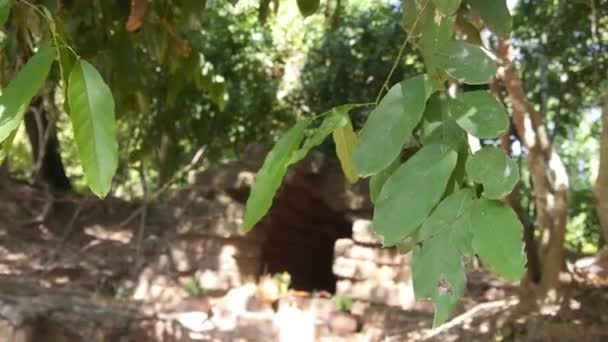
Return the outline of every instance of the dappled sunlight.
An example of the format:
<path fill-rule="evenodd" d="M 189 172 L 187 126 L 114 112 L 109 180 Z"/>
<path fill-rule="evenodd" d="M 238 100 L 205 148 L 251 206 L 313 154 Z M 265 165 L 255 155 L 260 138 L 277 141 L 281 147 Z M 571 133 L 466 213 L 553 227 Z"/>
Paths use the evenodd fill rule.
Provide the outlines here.
<path fill-rule="evenodd" d="M 114 230 L 98 225 L 90 226 L 84 228 L 84 233 L 95 238 L 99 240 L 104 240 L 118 242 L 124 244 L 130 243 L 133 236 L 133 232 L 129 230 L 123 229 Z"/>

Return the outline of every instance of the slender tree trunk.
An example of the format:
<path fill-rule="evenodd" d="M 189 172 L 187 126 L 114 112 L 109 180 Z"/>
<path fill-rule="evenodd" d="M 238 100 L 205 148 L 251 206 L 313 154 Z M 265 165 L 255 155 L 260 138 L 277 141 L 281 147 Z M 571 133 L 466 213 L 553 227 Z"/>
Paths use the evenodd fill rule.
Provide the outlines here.
<path fill-rule="evenodd" d="M 526 161 L 531 177 L 534 194 L 536 214 L 535 224 L 541 235 L 539 250 L 541 265 L 540 281 L 536 283 L 531 279 L 525 279 L 524 284 L 533 288 L 536 299 L 543 299 L 550 291 L 559 287 L 559 274 L 562 268 L 564 260 L 564 242 L 568 213 L 568 197 L 569 183 L 567 171 L 561 159 L 553 147 L 540 114 L 531 106 L 526 97 L 516 67 L 510 57 L 510 42 L 501 40 L 499 48 L 499 55 L 503 63 L 501 74 L 512 108 L 514 125 L 522 143 L 527 149 Z"/>
<path fill-rule="evenodd" d="M 530 216 L 522 206 L 520 196 L 521 182 L 519 182 L 514 189 L 505 199 L 505 200 L 513 209 L 523 226 L 524 230 L 523 234 L 527 261 L 527 278 L 536 284 L 540 282 L 541 278 L 541 265 L 538 253 L 537 243 L 534 237 L 534 223 Z M 501 144 L 506 153 L 511 157 L 512 151 L 510 137 L 509 133 L 501 138 Z"/>
<path fill-rule="evenodd" d="M 71 190 L 71 184 L 66 174 L 59 150 L 59 143 L 56 132 L 55 120 L 49 120 L 48 110 L 44 99 L 47 94 L 35 98 L 32 102 L 28 111 L 25 116 L 25 125 L 27 134 L 31 145 L 33 161 L 35 166 L 34 182 L 41 181 L 45 183 L 52 189 L 58 191 L 67 191 Z"/>
<path fill-rule="evenodd" d="M 608 90 L 607 88 L 604 98 L 602 112 L 602 130 L 600 138 L 599 170 L 594 190 L 594 194 L 596 203 L 596 211 L 600 226 L 600 231 L 604 242 L 608 241 Z"/>
<path fill-rule="evenodd" d="M 522 207 L 520 195 L 521 185 L 521 180 L 509 195 L 504 199 L 514 210 L 523 226 L 524 230 L 523 234 L 525 251 L 527 260 L 526 266 L 527 274 L 527 278 L 536 284 L 540 282 L 541 278 L 541 265 L 537 243 L 534 236 L 535 228 L 534 222 L 527 211 Z M 512 136 L 519 141 L 521 140 L 516 131 L 514 131 L 512 121 L 508 131 L 501 139 L 501 146 L 508 156 L 512 157 L 512 143 L 511 138 Z M 490 84 L 491 91 L 499 101 L 504 102 L 497 79 L 494 79 Z"/>

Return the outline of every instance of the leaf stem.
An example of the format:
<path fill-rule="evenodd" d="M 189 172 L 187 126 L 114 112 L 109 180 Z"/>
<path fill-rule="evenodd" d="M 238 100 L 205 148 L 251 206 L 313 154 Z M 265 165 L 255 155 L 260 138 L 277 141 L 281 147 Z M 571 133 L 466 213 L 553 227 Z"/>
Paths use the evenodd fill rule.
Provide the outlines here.
<path fill-rule="evenodd" d="M 315 120 L 325 116 L 333 112 L 336 107 L 337 109 L 337 106 L 323 113 L 315 115 L 310 118 L 311 120 Z M 376 102 L 369 102 L 365 103 L 361 103 L 351 104 L 348 105 L 352 106 L 351 109 L 359 107 L 368 106 L 376 104 Z"/>
<path fill-rule="evenodd" d="M 406 39 L 404 41 L 399 50 L 397 58 L 395 59 L 391 69 L 376 98 L 375 104 L 378 104 L 386 88 L 387 92 L 389 88 L 389 82 L 397 68 L 405 50 L 405 48 L 409 42 L 412 36 L 412 32 L 415 27 L 422 16 L 422 14 L 430 2 L 432 0 L 427 0 L 424 5 L 420 11 L 417 15 L 413 23 L 407 33 Z"/>
<path fill-rule="evenodd" d="M 26 0 L 18 0 L 22 3 L 30 7 L 40 15 L 46 21 L 51 33 L 54 44 L 56 49 L 57 57 L 60 58 L 60 46 L 67 48 L 78 59 L 78 55 L 68 43 L 64 40 L 62 36 L 57 33 L 56 28 L 56 24 L 53 18 L 49 14 L 45 7 L 44 11 L 39 8 L 39 6 L 33 4 Z M 60 61 L 59 65 L 61 73 L 62 80 L 64 75 L 63 67 Z M 63 80 L 64 84 L 66 84 L 66 80 Z"/>

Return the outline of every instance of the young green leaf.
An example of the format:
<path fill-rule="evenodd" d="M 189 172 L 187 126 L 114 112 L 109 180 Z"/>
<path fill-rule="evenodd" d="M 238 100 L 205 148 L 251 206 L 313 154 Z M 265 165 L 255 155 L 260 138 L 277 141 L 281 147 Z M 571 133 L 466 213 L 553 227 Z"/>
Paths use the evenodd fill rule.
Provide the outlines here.
<path fill-rule="evenodd" d="M 476 45 L 483 45 L 480 33 L 476 26 L 471 23 L 464 15 L 460 14 L 456 16 L 456 26 L 459 28 L 460 38 L 469 43 Z"/>
<path fill-rule="evenodd" d="M 481 84 L 488 83 L 497 71 L 497 66 L 495 62 L 487 56 L 479 46 L 474 45 L 461 41 L 456 40 L 444 44 L 435 54 L 433 59 L 435 64 L 446 72 L 452 77 L 464 83 L 471 84 Z"/>
<path fill-rule="evenodd" d="M 377 234 L 383 237 L 385 246 L 391 246 L 413 233 L 424 221 L 433 208 L 440 200 L 445 190 L 448 181 L 457 162 L 457 153 L 453 150 L 439 144 L 432 144 L 424 147 L 394 172 L 385 183 L 376 201 L 373 220 L 373 226 Z"/>
<path fill-rule="evenodd" d="M 450 116 L 450 112 L 449 101 L 445 93 L 437 93 L 432 96 L 427 103 L 422 123 L 421 136 L 421 141 L 423 145 L 434 143 L 440 143 L 446 146 L 451 147 L 458 151 L 466 150 L 466 137 L 465 133 Z"/>
<path fill-rule="evenodd" d="M 415 247 L 412 257 L 412 265 L 414 294 L 417 299 L 430 298 L 435 308 L 433 326 L 437 327 L 447 320 L 453 308 L 458 302 L 464 291 L 466 282 L 465 274 L 460 254 L 456 247 L 452 244 L 448 234 L 440 234 L 422 242 L 419 246 Z"/>
<path fill-rule="evenodd" d="M 0 167 L 3 164 L 9 154 L 12 147 L 13 142 L 18 130 L 16 129 L 12 131 L 12 133 L 1 143 L 0 144 Z"/>
<path fill-rule="evenodd" d="M 69 77 L 68 98 L 70 109 L 70 116 L 79 157 L 87 183 L 93 192 L 102 198 L 110 191 L 112 179 L 118 165 L 118 146 L 116 138 L 115 115 L 115 106 L 111 91 L 103 80 L 101 76 L 93 66 L 84 60 L 78 60 L 73 66 Z"/>
<path fill-rule="evenodd" d="M 350 119 L 346 117 L 348 121 L 347 124 L 336 129 L 333 133 L 333 138 L 335 143 L 337 155 L 340 161 L 343 172 L 347 179 L 353 184 L 357 182 L 359 178 L 355 171 L 353 158 L 354 156 L 354 149 L 358 140 L 357 136 L 353 129 Z"/>
<path fill-rule="evenodd" d="M 435 53 L 439 48 L 452 39 L 454 24 L 454 17 L 441 17 L 439 22 L 435 22 L 435 20 L 427 20 L 424 24 L 421 37 L 418 43 L 418 46 L 421 52 L 427 66 L 427 69 L 434 69 L 434 64 L 433 57 Z"/>
<path fill-rule="evenodd" d="M 320 5 L 320 0 L 297 0 L 297 3 L 300 13 L 305 17 L 312 15 L 317 11 Z"/>
<path fill-rule="evenodd" d="M 62 46 L 58 48 L 59 53 L 58 57 L 61 68 L 61 75 L 62 79 L 64 88 L 64 95 L 67 99 L 67 94 L 69 87 L 69 77 L 73 66 L 77 60 L 75 55 L 66 46 Z M 63 106 L 66 113 L 70 114 L 69 101 L 65 101 Z"/>
<path fill-rule="evenodd" d="M 460 126 L 469 133 L 474 136 L 482 139 L 487 138 L 496 138 L 502 136 L 509 129 L 509 120 L 504 106 L 490 93 L 486 91 L 473 91 L 460 94 L 457 98 L 453 99 L 450 104 L 450 111 L 453 117 Z"/>
<path fill-rule="evenodd" d="M 450 195 L 444 199 L 424 222 L 419 233 L 419 238 L 423 241 L 439 234 L 445 234 L 449 235 L 452 245 L 463 255 L 473 255 L 472 244 L 472 235 L 470 227 L 470 214 L 473 204 L 473 192 L 469 189 L 462 189 Z"/>
<path fill-rule="evenodd" d="M 427 75 L 421 75 L 405 80 L 391 88 L 370 115 L 359 136 L 360 140 L 355 150 L 355 167 L 359 176 L 366 177 L 375 174 L 388 167 L 390 163 L 396 159 L 404 144 L 410 139 L 412 132 L 422 117 L 426 102 L 432 93 L 432 85 Z"/>
<path fill-rule="evenodd" d="M 311 149 L 321 144 L 331 133 L 340 128 L 345 126 L 350 123 L 348 112 L 353 108 L 362 105 L 356 104 L 348 104 L 344 105 L 338 106 L 323 114 L 324 119 L 320 126 L 314 129 L 313 134 L 306 138 L 301 148 L 296 151 L 293 155 L 290 164 L 293 164 L 303 159 Z"/>
<path fill-rule="evenodd" d="M 280 139 L 267 156 L 261 168 L 258 172 L 251 190 L 246 206 L 243 227 L 244 231 L 250 231 L 254 226 L 267 213 L 271 206 L 273 198 L 280 185 L 289 165 L 293 155 L 301 143 L 303 138 L 305 129 L 309 124 L 308 119 L 300 122 L 293 127 Z"/>
<path fill-rule="evenodd" d="M 369 181 L 370 197 L 372 203 L 376 203 L 376 200 L 380 193 L 386 181 L 394 172 L 401 164 L 401 158 L 398 156 L 387 168 L 371 176 Z"/>
<path fill-rule="evenodd" d="M 8 18 L 13 1 L 14 0 L 0 0 L 0 26 L 3 26 Z"/>
<path fill-rule="evenodd" d="M 31 100 L 39 91 L 43 86 L 55 57 L 55 50 L 50 44 L 46 43 L 41 46 L 34 56 L 30 58 L 27 62 L 3 91 L 0 97 L 0 142 L 4 141 L 19 125 L 28 106 Z"/>
<path fill-rule="evenodd" d="M 473 248 L 482 261 L 498 275 L 510 280 L 515 281 L 521 279 L 525 271 L 525 257 L 523 251 L 523 227 L 516 215 L 510 207 L 501 202 L 492 200 L 480 199 L 475 201 L 471 214 L 471 228 L 473 235 Z"/>
<path fill-rule="evenodd" d="M 490 199 L 501 199 L 508 195 L 513 189 L 519 180 L 519 174 L 517 164 L 510 158 L 505 153 L 502 149 L 492 146 L 488 146 L 483 148 L 473 155 L 466 163 L 466 172 L 469 178 L 474 182 L 481 183 L 484 187 L 484 191 L 483 196 Z"/>
<path fill-rule="evenodd" d="M 495 0 L 491 1 L 485 0 L 470 0 L 470 4 L 473 9 L 476 9 L 487 27 L 493 32 L 503 39 L 509 38 L 512 24 L 512 20 L 508 9 L 506 0 Z"/>
<path fill-rule="evenodd" d="M 433 2 L 437 8 L 438 9 L 445 15 L 449 15 L 448 16 L 453 14 L 457 11 L 460 6 L 461 2 L 461 0 L 433 0 Z"/>
<path fill-rule="evenodd" d="M 415 233 L 411 235 L 402 240 L 398 243 L 396 245 L 399 254 L 404 255 L 410 253 L 419 242 L 416 233 Z"/>
<path fill-rule="evenodd" d="M 423 241 L 435 235 L 442 234 L 449 234 L 455 222 L 469 215 L 473 202 L 473 192 L 469 189 L 463 189 L 445 198 L 424 222 L 419 233 L 419 239 Z"/>

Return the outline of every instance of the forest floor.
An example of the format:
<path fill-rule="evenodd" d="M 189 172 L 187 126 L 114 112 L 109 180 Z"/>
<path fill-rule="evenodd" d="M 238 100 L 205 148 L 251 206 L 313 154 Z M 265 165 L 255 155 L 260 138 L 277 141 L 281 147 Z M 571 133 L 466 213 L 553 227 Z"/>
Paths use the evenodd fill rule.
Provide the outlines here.
<path fill-rule="evenodd" d="M 112 327 L 114 320 L 118 324 L 127 320 L 146 320 L 138 316 L 154 313 L 155 308 L 144 309 L 129 298 L 147 258 L 152 257 L 165 247 L 168 241 L 148 241 L 143 251 L 137 237 L 139 225 L 137 218 L 123 225 L 103 220 L 107 216 L 120 217 L 123 222 L 140 205 L 111 200 L 99 202 L 83 196 L 74 202 L 81 205 L 56 203 L 51 213 L 44 213 L 45 198 L 40 193 L 23 190 L 0 193 L 3 208 L 0 212 L 0 317 L 14 324 L 22 324 L 37 315 L 48 316 L 55 312 L 71 310 L 75 320 L 84 318 L 96 322 L 91 331 Z M 560 297 L 555 304 L 542 306 L 536 313 L 523 313 L 518 304 L 516 284 L 502 282 L 479 270 L 474 270 L 469 275 L 468 288 L 454 320 L 437 329 L 430 329 L 431 317 L 428 312 L 422 312 L 407 323 L 384 332 L 384 340 L 393 341 L 608 341 L 608 287 L 597 279 L 587 280 L 566 274 Z M 162 237 L 162 224 L 151 219 L 146 226 L 146 234 Z M 90 223 L 83 229 L 74 225 L 74 214 L 79 206 L 79 219 Z M 124 341 L 151 341 L 132 336 Z M 354 341 L 365 341 L 360 333 Z M 92 307 L 88 299 L 95 303 L 105 303 Z M 85 328 L 77 327 L 81 334 Z M 336 337 L 324 340 L 341 340 Z M 46 337 L 44 341 L 55 341 Z M 122 339 L 108 339 L 116 342 Z"/>

